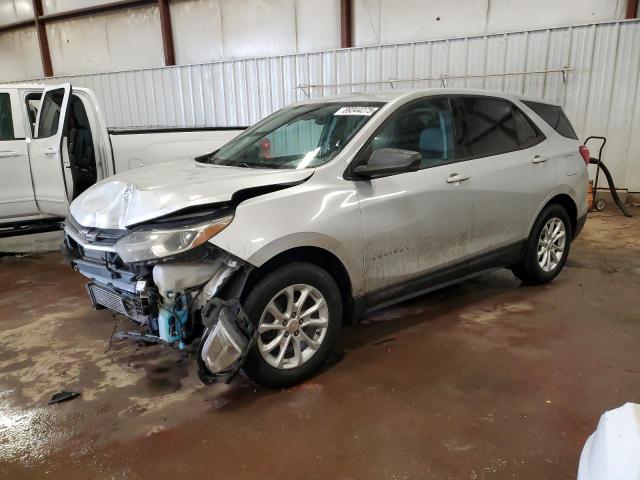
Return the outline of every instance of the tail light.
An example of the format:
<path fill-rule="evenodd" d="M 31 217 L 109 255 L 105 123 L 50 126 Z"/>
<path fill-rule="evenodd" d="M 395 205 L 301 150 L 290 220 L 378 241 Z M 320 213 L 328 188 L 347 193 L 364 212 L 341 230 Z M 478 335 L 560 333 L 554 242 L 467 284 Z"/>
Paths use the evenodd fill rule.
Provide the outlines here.
<path fill-rule="evenodd" d="M 590 158 L 590 154 L 589 150 L 586 146 L 582 145 L 580 146 L 579 147 L 579 151 L 586 165 L 589 165 Z"/>

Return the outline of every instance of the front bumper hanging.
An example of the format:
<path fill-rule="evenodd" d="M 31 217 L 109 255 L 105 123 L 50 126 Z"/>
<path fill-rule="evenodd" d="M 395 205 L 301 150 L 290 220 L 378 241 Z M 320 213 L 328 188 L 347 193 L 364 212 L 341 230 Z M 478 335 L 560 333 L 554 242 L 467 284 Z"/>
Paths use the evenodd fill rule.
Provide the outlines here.
<path fill-rule="evenodd" d="M 223 381 L 230 382 L 239 371 L 245 362 L 248 354 L 256 343 L 258 335 L 257 330 L 244 311 L 240 302 L 240 297 L 249 274 L 251 268 L 244 268 L 239 278 L 231 278 L 227 296 L 228 300 L 217 297 L 211 298 L 202 309 L 202 320 L 206 329 L 197 352 L 198 372 L 199 377 L 203 383 L 208 384 Z"/>

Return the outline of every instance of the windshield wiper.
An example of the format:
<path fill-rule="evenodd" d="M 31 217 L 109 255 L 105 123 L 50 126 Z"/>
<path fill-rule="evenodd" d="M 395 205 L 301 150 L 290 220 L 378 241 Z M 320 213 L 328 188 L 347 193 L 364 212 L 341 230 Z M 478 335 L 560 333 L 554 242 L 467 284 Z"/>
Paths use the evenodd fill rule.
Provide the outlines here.
<path fill-rule="evenodd" d="M 212 152 L 197 156 L 193 159 L 197 162 L 202 163 L 212 163 L 214 156 L 215 152 Z"/>

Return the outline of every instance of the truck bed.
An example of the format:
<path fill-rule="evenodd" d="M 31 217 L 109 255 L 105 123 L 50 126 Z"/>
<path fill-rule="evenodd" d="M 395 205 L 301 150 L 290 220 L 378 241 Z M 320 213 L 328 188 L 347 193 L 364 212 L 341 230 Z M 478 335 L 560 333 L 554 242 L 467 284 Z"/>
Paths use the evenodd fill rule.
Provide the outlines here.
<path fill-rule="evenodd" d="M 108 132 L 113 154 L 115 171 L 120 172 L 181 158 L 192 158 L 216 150 L 243 131 L 247 127 L 157 127 L 141 127 L 109 128 Z"/>

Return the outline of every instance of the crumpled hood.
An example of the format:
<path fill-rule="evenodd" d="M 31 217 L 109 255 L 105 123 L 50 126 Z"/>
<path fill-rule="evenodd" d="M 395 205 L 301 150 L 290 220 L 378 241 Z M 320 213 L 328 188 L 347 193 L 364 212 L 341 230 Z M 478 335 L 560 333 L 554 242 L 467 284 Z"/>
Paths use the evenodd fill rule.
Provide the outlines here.
<path fill-rule="evenodd" d="M 312 175 L 313 169 L 298 170 L 264 169 L 221 166 L 200 163 L 191 159 L 168 162 L 125 172 L 108 178 L 91 187 L 75 199 L 70 206 L 70 213 L 81 226 L 110 229 L 123 229 L 129 226 L 163 216 L 193 206 L 229 201 L 235 192 L 248 188 L 303 181 Z"/>

